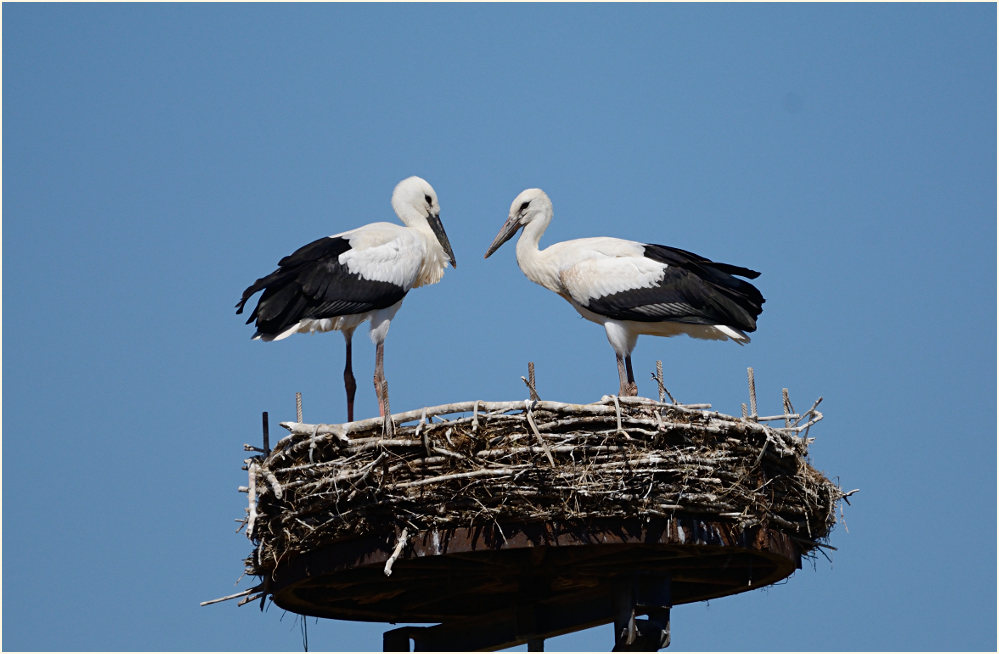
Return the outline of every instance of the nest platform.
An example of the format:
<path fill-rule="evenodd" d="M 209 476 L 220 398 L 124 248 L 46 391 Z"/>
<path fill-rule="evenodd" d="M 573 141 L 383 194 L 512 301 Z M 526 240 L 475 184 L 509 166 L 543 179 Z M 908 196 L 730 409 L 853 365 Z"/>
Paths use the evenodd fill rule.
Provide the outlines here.
<path fill-rule="evenodd" d="M 591 405 L 538 401 L 456 403 L 394 415 L 395 435 L 383 437 L 381 418 L 342 424 L 281 423 L 290 433 L 273 448 L 247 460 L 249 505 L 244 527 L 255 548 L 245 562 L 246 572 L 261 579 L 242 602 L 271 597 L 276 605 L 296 613 L 327 618 L 402 623 L 444 623 L 436 628 L 407 627 L 386 633 L 385 649 L 407 649 L 411 638 L 421 650 L 501 648 L 611 622 L 634 629 L 634 615 L 660 616 L 654 649 L 668 644 L 668 607 L 756 589 L 788 577 L 825 542 L 833 526 L 837 502 L 847 494 L 808 463 L 808 429 L 823 417 L 814 407 L 804 414 L 735 417 L 708 410 L 705 405 L 677 405 L 644 398 L 607 397 Z"/>

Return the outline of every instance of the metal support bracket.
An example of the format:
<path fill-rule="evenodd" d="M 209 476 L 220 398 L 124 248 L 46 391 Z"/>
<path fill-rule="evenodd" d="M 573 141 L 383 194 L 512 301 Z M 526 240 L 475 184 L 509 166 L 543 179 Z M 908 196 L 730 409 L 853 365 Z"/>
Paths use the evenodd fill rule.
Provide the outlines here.
<path fill-rule="evenodd" d="M 592 596 L 554 605 L 533 598 L 518 606 L 486 614 L 427 627 L 405 626 L 385 632 L 383 638 L 383 652 L 463 651 L 480 651 L 501 649 L 527 643 L 529 651 L 543 651 L 544 639 L 606 622 L 613 615 L 615 634 L 614 651 L 656 651 L 670 645 L 670 578 L 661 574 L 641 572 L 617 579 L 613 586 L 613 598 L 606 594 L 602 600 Z"/>
<path fill-rule="evenodd" d="M 670 640 L 670 576 L 650 574 L 635 574 L 618 580 L 615 586 L 615 645 L 612 651 L 657 651 L 669 646 Z M 637 615 L 646 615 L 648 619 L 637 619 Z"/>

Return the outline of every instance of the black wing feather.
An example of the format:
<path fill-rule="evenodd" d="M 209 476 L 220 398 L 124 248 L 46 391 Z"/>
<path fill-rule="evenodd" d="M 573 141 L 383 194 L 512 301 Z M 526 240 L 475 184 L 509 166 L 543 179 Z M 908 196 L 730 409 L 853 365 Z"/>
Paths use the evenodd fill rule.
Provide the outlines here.
<path fill-rule="evenodd" d="M 668 266 L 660 283 L 653 287 L 629 290 L 591 300 L 587 305 L 590 310 L 613 319 L 652 322 L 665 320 L 693 324 L 723 324 L 749 332 L 754 331 L 765 300 L 757 287 L 733 275 L 755 279 L 760 272 L 738 266 L 712 261 L 699 255 L 673 247 L 651 244 L 645 246 L 645 256 Z"/>
<path fill-rule="evenodd" d="M 348 240 L 341 237 L 323 237 L 304 246 L 279 261 L 278 269 L 256 281 L 245 290 L 236 306 L 236 314 L 242 313 L 246 303 L 256 292 L 263 291 L 257 305 L 247 320 L 247 325 L 256 321 L 257 335 L 275 336 L 303 319 L 318 319 L 362 313 L 391 306 L 403 298 L 406 292 L 403 288 L 388 282 L 369 280 L 349 271 L 337 258 L 351 247 Z"/>

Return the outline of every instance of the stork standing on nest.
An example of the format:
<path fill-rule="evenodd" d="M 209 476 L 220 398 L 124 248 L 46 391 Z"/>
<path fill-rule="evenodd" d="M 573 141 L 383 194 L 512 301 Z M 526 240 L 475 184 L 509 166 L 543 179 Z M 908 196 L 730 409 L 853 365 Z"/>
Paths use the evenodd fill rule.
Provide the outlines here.
<path fill-rule="evenodd" d="M 429 183 L 416 176 L 401 181 L 392 193 L 392 207 L 405 226 L 381 221 L 313 241 L 280 260 L 276 271 L 259 279 L 246 289 L 236 307 L 236 313 L 240 314 L 251 296 L 258 291 L 264 291 L 246 323 L 256 322 L 255 340 L 271 341 L 283 339 L 297 332 L 340 330 L 346 341 L 346 362 L 344 372 L 348 421 L 353 421 L 353 407 L 356 385 L 352 371 L 351 342 L 354 329 L 366 320 L 370 320 L 370 336 L 376 348 L 374 384 L 386 433 L 392 433 L 387 381 L 383 369 L 384 343 L 391 322 L 410 288 L 439 282 L 448 264 L 456 268 L 455 257 L 441 221 L 437 195 Z"/>
<path fill-rule="evenodd" d="M 556 243 L 543 250 L 539 250 L 539 240 L 553 217 L 553 206 L 548 196 L 540 189 L 526 189 L 512 203 L 508 218 L 485 254 L 486 259 L 523 227 L 523 232 L 516 245 L 517 263 L 528 279 L 562 296 L 585 318 L 604 326 L 609 341 L 616 354 L 620 383 L 620 395 L 638 395 L 630 358 L 639 335 L 674 336 L 682 333 L 698 339 L 731 340 L 743 345 L 750 340 L 746 333 L 754 331 L 765 300 L 758 289 L 735 275 L 753 279 L 761 273 L 745 268 L 713 261 L 681 249 L 608 237 L 585 238 Z"/>

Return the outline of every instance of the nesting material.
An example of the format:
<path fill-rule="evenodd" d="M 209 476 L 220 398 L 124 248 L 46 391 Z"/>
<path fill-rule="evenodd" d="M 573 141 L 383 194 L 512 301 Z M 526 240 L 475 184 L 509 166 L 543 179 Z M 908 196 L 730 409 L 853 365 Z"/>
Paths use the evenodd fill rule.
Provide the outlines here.
<path fill-rule="evenodd" d="M 594 404 L 568 404 L 548 401 L 468 402 L 427 408 L 394 416 L 397 427 L 393 438 L 383 438 L 381 418 L 345 424 L 282 423 L 290 432 L 271 452 L 247 460 L 249 475 L 246 533 L 256 547 L 246 562 L 247 572 L 267 580 L 280 561 L 333 543 L 368 535 L 460 527 L 536 523 L 585 524 L 587 520 L 646 517 L 695 516 L 748 528 L 762 526 L 790 535 L 806 555 L 823 545 L 835 522 L 835 505 L 847 494 L 808 463 L 808 429 L 823 417 L 814 407 L 802 415 L 732 417 L 698 407 L 664 403 L 642 398 L 608 397 Z M 783 422 L 774 428 L 766 421 Z"/>

